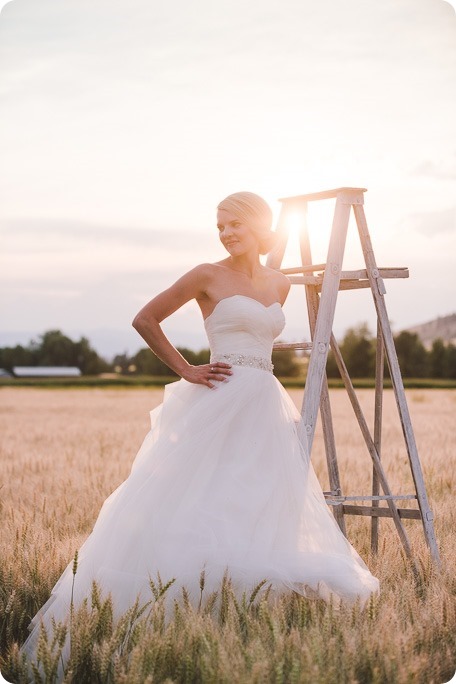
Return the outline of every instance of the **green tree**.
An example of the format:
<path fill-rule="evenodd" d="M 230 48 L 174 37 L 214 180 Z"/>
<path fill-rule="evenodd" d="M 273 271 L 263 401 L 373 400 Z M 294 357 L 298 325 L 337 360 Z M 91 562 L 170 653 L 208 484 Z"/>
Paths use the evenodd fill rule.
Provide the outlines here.
<path fill-rule="evenodd" d="M 75 356 L 74 343 L 70 338 L 66 336 L 59 330 L 50 330 L 41 335 L 36 346 L 36 351 L 38 358 L 38 366 L 69 366 L 76 365 L 76 360 Z"/>
<path fill-rule="evenodd" d="M 429 353 L 429 373 L 431 378 L 441 378 L 445 377 L 447 354 L 447 350 L 443 341 L 441 338 L 436 338 L 433 342 L 431 350 Z"/>
<path fill-rule="evenodd" d="M 83 336 L 78 342 L 74 343 L 73 356 L 75 360 L 74 365 L 78 366 L 84 375 L 93 375 L 110 370 L 111 366 L 102 358 L 98 354 L 90 345 L 89 340 Z"/>
<path fill-rule="evenodd" d="M 195 364 L 197 365 L 206 364 L 210 362 L 210 349 L 206 348 L 202 349 L 196 353 L 195 358 Z"/>
<path fill-rule="evenodd" d="M 14 347 L 6 347 L 0 349 L 0 368 L 3 368 L 11 372 L 14 366 L 32 366 L 36 364 L 36 358 L 33 350 L 29 348 L 17 345 Z"/>
<path fill-rule="evenodd" d="M 136 366 L 136 372 L 140 374 L 160 376 L 174 375 L 173 371 L 163 362 L 148 348 L 144 348 L 140 350 L 131 358 L 130 363 Z"/>
<path fill-rule="evenodd" d="M 127 353 L 119 354 L 114 357 L 113 362 L 113 368 L 120 373 L 125 374 L 129 372 L 128 369 L 134 362 Z"/>
<path fill-rule="evenodd" d="M 330 349 L 327 359 L 326 369 L 326 373 L 328 378 L 341 378 L 339 371 L 335 358 L 333 351 Z"/>
<path fill-rule="evenodd" d="M 76 343 L 59 330 L 52 330 L 44 333 L 40 338 L 38 343 L 31 343 L 37 357 L 37 363 L 41 366 L 77 366 L 83 374 L 96 374 L 108 370 L 110 367 L 105 360 L 100 357 L 95 350 L 91 348 L 90 344 L 87 338 L 83 337 Z"/>
<path fill-rule="evenodd" d="M 374 375 L 375 369 L 375 344 L 367 324 L 363 323 L 358 326 L 348 329 L 340 346 L 341 353 L 348 371 L 351 377 L 370 377 Z M 330 362 L 330 372 L 334 370 L 332 364 L 336 365 L 333 356 Z"/>
<path fill-rule="evenodd" d="M 301 367 L 294 350 L 282 350 L 272 352 L 272 362 L 274 366 L 274 375 L 281 377 L 298 377 L 301 371 Z"/>
<path fill-rule="evenodd" d="M 0 366 L 10 370 L 15 366 L 77 366 L 85 374 L 96 374 L 110 369 L 110 365 L 92 349 L 87 338 L 82 337 L 77 343 L 73 341 L 59 330 L 52 330 L 44 333 L 37 341 L 32 340 L 27 347 L 18 345 L 13 348 L 6 348 L 0 349 Z"/>
<path fill-rule="evenodd" d="M 203 349 L 197 352 L 187 348 L 183 347 L 178 347 L 177 349 L 188 362 L 192 365 L 197 365 L 208 364 L 210 360 L 210 349 Z"/>
<path fill-rule="evenodd" d="M 395 345 L 400 367 L 401 373 L 403 377 L 428 377 L 429 364 L 428 361 L 428 354 L 416 333 L 411 333 L 407 331 L 403 331 L 394 338 Z"/>
<path fill-rule="evenodd" d="M 144 348 L 140 350 L 130 359 L 118 356 L 113 362 L 125 368 L 130 364 L 136 365 L 136 372 L 142 374 L 155 375 L 160 376 L 177 375 L 148 348 Z M 177 347 L 179 352 L 191 365 L 199 365 L 209 363 L 210 357 L 210 349 L 203 349 L 197 352 L 185 347 Z"/>
<path fill-rule="evenodd" d="M 451 379 L 456 379 L 456 346 L 451 343 L 446 346 L 446 354 L 444 372 L 444 377 Z"/>

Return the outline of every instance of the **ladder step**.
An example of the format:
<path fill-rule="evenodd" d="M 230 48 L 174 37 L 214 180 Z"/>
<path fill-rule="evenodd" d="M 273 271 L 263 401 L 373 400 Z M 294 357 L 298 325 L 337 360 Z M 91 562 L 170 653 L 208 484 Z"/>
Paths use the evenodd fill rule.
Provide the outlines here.
<path fill-rule="evenodd" d="M 339 188 L 307 194 L 285 197 L 278 200 L 281 202 L 286 202 L 290 204 L 301 203 L 299 202 L 316 201 L 327 199 L 334 198 L 341 194 L 349 193 L 350 194 L 363 193 L 368 190 L 365 188 L 361 188 L 341 187 Z"/>
<path fill-rule="evenodd" d="M 370 287 L 366 268 L 361 270 L 342 271 L 340 279 L 340 289 L 355 289 L 352 287 L 344 288 L 344 281 L 356 284 L 359 287 Z M 386 268 L 379 268 L 376 277 L 380 277 L 384 279 L 393 278 L 409 278 L 409 272 L 408 267 L 388 267 Z M 317 285 L 322 285 L 324 274 L 320 272 L 317 276 L 294 276 L 289 278 L 292 284 Z M 288 275 L 312 271 L 311 267 L 306 267 L 305 271 L 298 267 L 294 268 L 284 269 L 281 272 Z M 313 270 L 320 270 L 316 268 Z"/>
<path fill-rule="evenodd" d="M 273 345 L 273 351 L 296 350 L 311 350 L 313 346 L 311 342 L 302 341 L 304 342 L 290 343 L 277 343 Z"/>
<path fill-rule="evenodd" d="M 379 267 L 377 276 L 384 278 L 409 278 L 409 272 L 408 267 Z M 341 279 L 365 279 L 368 277 L 366 269 L 359 269 L 361 270 L 343 271 L 341 273 Z"/>
<path fill-rule="evenodd" d="M 358 515 L 372 517 L 392 517 L 391 509 L 384 507 L 364 506 L 341 504 L 334 502 L 332 503 L 328 501 L 326 502 L 330 505 L 340 506 L 344 514 L 349 515 Z M 406 509 L 398 508 L 397 510 L 400 518 L 413 519 L 421 519 L 421 513 L 419 509 Z"/>
<path fill-rule="evenodd" d="M 322 264 L 309 265 L 305 265 L 297 267 L 288 268 L 280 269 L 280 272 L 286 275 L 301 273 L 306 273 L 324 270 L 326 267 L 326 263 L 320 263 Z"/>
<path fill-rule="evenodd" d="M 331 498 L 335 503 L 340 503 L 346 501 L 356 501 L 367 500 L 371 501 L 394 500 L 407 500 L 412 499 L 416 500 L 417 496 L 413 494 L 407 495 L 369 495 L 347 496 L 339 495 L 335 493 L 331 492 L 324 492 L 324 496 L 327 498 Z"/>

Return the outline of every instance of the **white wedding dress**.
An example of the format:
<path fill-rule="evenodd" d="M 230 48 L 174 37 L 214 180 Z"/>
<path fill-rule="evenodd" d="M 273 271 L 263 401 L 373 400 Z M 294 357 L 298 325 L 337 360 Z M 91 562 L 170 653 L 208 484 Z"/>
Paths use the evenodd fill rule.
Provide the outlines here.
<path fill-rule="evenodd" d="M 218 383 L 214 390 L 182 380 L 166 386 L 164 403 L 151 412 L 151 428 L 134 462 L 130 476 L 106 499 L 92 532 L 80 550 L 73 597 L 75 608 L 90 592 L 93 579 L 97 581 L 105 594 L 111 593 L 117 614 L 131 607 L 139 593 L 144 603 L 151 598 L 149 578 L 156 580 L 158 571 L 164 583 L 175 577 L 169 596 L 179 595 L 183 584 L 196 604 L 200 597 L 199 578 L 204 567 L 207 593 L 217 589 L 226 569 L 238 591 L 251 590 L 265 578 L 275 591 L 295 591 L 307 596 L 362 601 L 378 590 L 378 583 L 339 529 L 328 508 L 304 446 L 297 439 L 298 412 L 287 393 L 271 372 L 271 346 L 284 327 L 284 317 L 279 302 L 267 307 L 250 297 L 236 295 L 222 299 L 205 322 L 211 349 L 211 360 L 231 362 L 233 374 L 227 382 Z M 73 585 L 72 562 L 54 587 L 51 597 L 31 622 L 33 631 L 22 648 L 32 656 L 41 622 L 49 628 L 53 617 L 58 621 L 68 619 Z"/>

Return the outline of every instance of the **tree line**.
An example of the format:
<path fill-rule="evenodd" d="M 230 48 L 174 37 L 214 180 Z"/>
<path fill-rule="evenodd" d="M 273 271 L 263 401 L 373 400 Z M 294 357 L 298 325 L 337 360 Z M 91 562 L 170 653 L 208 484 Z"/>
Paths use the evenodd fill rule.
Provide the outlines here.
<path fill-rule="evenodd" d="M 79 341 L 73 341 L 59 330 L 50 330 L 41 335 L 37 340 L 33 340 L 26 346 L 18 345 L 11 347 L 0 348 L 0 368 L 11 372 L 14 366 L 77 366 L 84 375 L 94 375 L 111 370 L 111 365 L 106 361 L 92 348 L 88 339 L 82 336 Z"/>
<path fill-rule="evenodd" d="M 77 366 L 84 375 L 97 375 L 104 372 L 161 376 L 175 375 L 160 359 L 147 348 L 142 348 L 135 354 L 117 354 L 111 363 L 101 357 L 91 346 L 88 338 L 82 337 L 77 341 L 73 341 L 59 330 L 50 330 L 41 335 L 37 341 L 32 340 L 28 345 L 0 348 L 0 367 L 11 372 L 14 366 Z M 404 331 L 394 337 L 396 349 L 403 377 L 456 379 L 456 345 L 436 339 L 429 350 L 424 347 L 417 334 Z M 339 345 L 350 376 L 356 378 L 372 378 L 375 372 L 376 340 L 365 323 L 347 330 Z M 298 377 L 305 372 L 302 358 L 292 350 L 273 352 L 273 360 L 276 375 L 283 377 Z M 180 352 L 188 362 L 195 365 L 208 363 L 210 355 L 209 348 L 197 352 L 184 347 L 178 347 Z M 337 378 L 339 374 L 333 354 L 329 352 L 327 367 L 328 377 Z M 389 372 L 385 362 L 385 376 Z"/>
<path fill-rule="evenodd" d="M 394 341 L 402 376 L 406 378 L 433 378 L 456 379 L 456 346 L 451 343 L 445 343 L 440 337 L 434 340 L 430 349 L 426 349 L 417 334 L 403 331 L 394 336 Z M 339 346 L 346 366 L 351 377 L 358 378 L 367 378 L 375 376 L 376 340 L 365 323 L 347 330 L 343 339 Z M 340 376 L 333 353 L 331 350 L 328 356 L 327 369 L 328 377 L 335 378 Z M 389 375 L 386 358 L 385 360 L 385 377 Z"/>

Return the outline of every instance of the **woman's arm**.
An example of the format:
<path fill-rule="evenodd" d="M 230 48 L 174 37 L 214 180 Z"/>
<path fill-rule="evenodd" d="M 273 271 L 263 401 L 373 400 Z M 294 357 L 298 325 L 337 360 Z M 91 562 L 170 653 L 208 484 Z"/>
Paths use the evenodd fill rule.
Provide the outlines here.
<path fill-rule="evenodd" d="M 201 265 L 184 275 L 169 288 L 158 295 L 142 308 L 135 317 L 132 324 L 154 353 L 168 366 L 179 375 L 190 382 L 206 385 L 211 388 L 215 385 L 210 381 L 219 381 L 226 380 L 226 376 L 231 374 L 229 365 L 219 362 L 197 366 L 190 365 L 167 338 L 160 327 L 160 322 L 169 316 L 193 298 L 197 299 L 204 295 L 207 284 L 208 271 L 205 265 Z"/>

